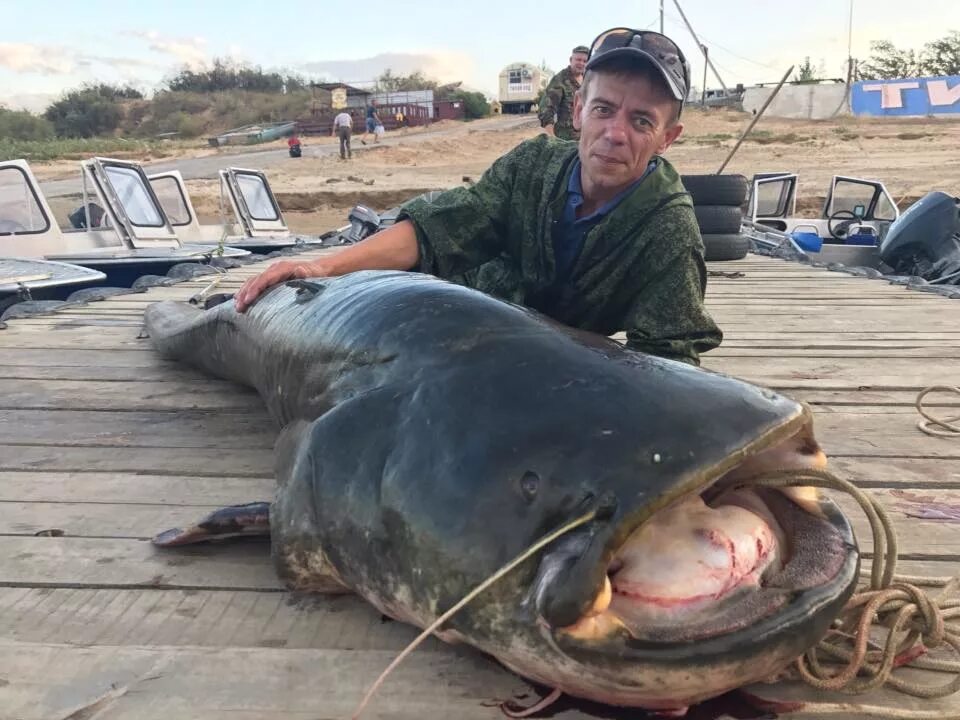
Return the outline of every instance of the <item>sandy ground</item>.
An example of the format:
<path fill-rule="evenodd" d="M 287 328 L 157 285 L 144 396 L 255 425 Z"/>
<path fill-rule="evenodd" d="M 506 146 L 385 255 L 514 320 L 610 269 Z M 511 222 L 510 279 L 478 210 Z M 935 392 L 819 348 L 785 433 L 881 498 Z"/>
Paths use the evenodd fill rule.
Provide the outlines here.
<path fill-rule="evenodd" d="M 960 122 L 940 119 L 868 120 L 848 118 L 832 121 L 808 121 L 761 118 L 752 138 L 742 145 L 725 171 L 746 174 L 777 170 L 796 172 L 800 175 L 799 208 L 819 209 L 834 173 L 882 180 L 902 210 L 931 189 L 940 189 L 960 196 L 960 163 L 955 160 L 960 141 Z M 337 157 L 310 157 L 309 145 L 321 139 L 309 138 L 306 155 L 280 171 L 273 170 L 268 174 L 291 229 L 304 233 L 319 232 L 345 223 L 348 210 L 356 203 L 364 203 L 378 211 L 387 209 L 420 192 L 463 185 L 477 178 L 498 156 L 539 131 L 534 119 L 521 129 L 504 130 L 498 121 L 461 124 L 459 133 L 413 143 L 400 142 L 392 147 L 359 147 L 352 161 L 344 162 Z M 684 173 L 715 173 L 751 120 L 751 115 L 721 110 L 706 112 L 691 109 L 685 115 L 685 133 L 666 155 Z M 216 183 L 209 181 L 191 181 L 191 191 L 203 214 L 212 218 L 216 211 Z"/>
<path fill-rule="evenodd" d="M 337 143 L 332 137 L 305 137 L 304 156 L 267 173 L 291 229 L 304 233 L 319 232 L 345 224 L 348 210 L 359 202 L 381 212 L 421 192 L 463 185 L 477 179 L 497 157 L 540 130 L 532 115 L 529 122 L 518 128 L 504 128 L 516 118 L 495 118 L 469 123 L 446 121 L 429 129 L 446 131 L 435 137 L 414 138 L 425 130 L 409 129 L 387 133 L 397 143 L 391 146 L 361 146 L 358 135 L 354 135 L 354 158 L 346 163 L 337 157 L 315 154 L 317 148 Z M 828 121 L 811 121 L 762 118 L 750 137 L 737 152 L 725 171 L 749 176 L 761 171 L 788 171 L 800 174 L 799 209 L 819 208 L 834 173 L 882 180 L 902 209 L 933 188 L 960 195 L 960 163 L 956 160 L 960 139 L 960 121 L 941 119 L 910 119 L 888 120 L 845 118 Z M 702 111 L 691 108 L 684 113 L 685 134 L 665 155 L 684 173 L 715 173 L 753 116 L 724 110 Z M 193 180 L 187 182 L 199 215 L 206 221 L 217 221 L 217 181 Z M 217 150 L 185 147 L 170 150 L 175 154 L 197 156 Z M 63 171 L 58 162 L 41 167 L 40 173 L 47 178 Z M 285 140 L 271 145 L 283 147 Z"/>

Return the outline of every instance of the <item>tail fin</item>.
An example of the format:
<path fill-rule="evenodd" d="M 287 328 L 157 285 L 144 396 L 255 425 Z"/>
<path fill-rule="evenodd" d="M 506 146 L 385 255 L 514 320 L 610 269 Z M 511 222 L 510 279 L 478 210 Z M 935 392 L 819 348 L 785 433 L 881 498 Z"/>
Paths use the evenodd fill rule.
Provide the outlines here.
<path fill-rule="evenodd" d="M 151 540 L 155 546 L 169 547 L 244 536 L 270 536 L 270 504 L 266 502 L 255 502 L 246 504 L 225 507 L 214 511 L 196 524 L 185 529 L 173 528 L 160 533 Z"/>

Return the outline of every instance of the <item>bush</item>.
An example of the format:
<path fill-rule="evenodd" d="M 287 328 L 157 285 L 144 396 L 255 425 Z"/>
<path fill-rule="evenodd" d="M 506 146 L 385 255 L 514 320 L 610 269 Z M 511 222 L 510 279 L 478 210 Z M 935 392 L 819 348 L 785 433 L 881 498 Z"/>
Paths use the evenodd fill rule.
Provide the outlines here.
<path fill-rule="evenodd" d="M 452 95 L 451 99 L 464 103 L 465 119 L 473 119 L 485 117 L 490 114 L 490 106 L 485 96 L 481 92 L 463 91 L 458 91 Z"/>
<path fill-rule="evenodd" d="M 71 91 L 47 108 L 43 116 L 53 124 L 57 135 L 63 137 L 86 138 L 113 132 L 119 124 L 122 117 L 122 112 L 118 101 L 105 98 L 94 91 L 85 89 Z"/>
<path fill-rule="evenodd" d="M 306 84 L 302 76 L 289 74 L 285 75 L 277 72 L 264 72 L 259 66 L 252 67 L 217 58 L 210 70 L 195 71 L 185 68 L 167 82 L 168 89 L 172 91 L 208 93 L 235 90 L 275 93 L 298 91 L 306 89 Z"/>
<path fill-rule="evenodd" d="M 53 124 L 49 120 L 26 111 L 16 111 L 0 107 L 0 136 L 11 140 L 28 141 L 39 141 L 52 139 L 55 133 Z"/>

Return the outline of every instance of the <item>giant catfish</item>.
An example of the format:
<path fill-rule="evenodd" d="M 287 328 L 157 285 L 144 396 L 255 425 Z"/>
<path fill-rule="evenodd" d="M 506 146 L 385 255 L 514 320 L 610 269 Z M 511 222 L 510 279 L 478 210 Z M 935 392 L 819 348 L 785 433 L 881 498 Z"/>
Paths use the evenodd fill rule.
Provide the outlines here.
<path fill-rule="evenodd" d="M 814 439 L 809 409 L 790 399 L 735 379 L 626 349 L 613 340 L 562 326 L 536 313 L 424 274 L 373 271 L 290 283 L 272 290 L 242 315 L 229 300 L 207 310 L 176 301 L 153 304 L 146 311 L 146 327 L 159 353 L 257 389 L 282 430 L 277 446 L 277 491 L 271 504 L 224 511 L 187 530 L 174 529 L 156 537 L 157 544 L 168 545 L 268 526 L 277 572 L 291 588 L 351 591 L 397 620 L 425 628 L 472 589 L 539 538 L 590 508 L 600 509 L 593 520 L 555 541 L 486 590 L 441 627 L 440 638 L 472 644 L 525 678 L 588 700 L 653 709 L 677 709 L 774 674 L 820 640 L 856 586 L 860 558 L 850 524 L 833 503 L 810 492 L 752 489 L 740 481 L 773 469 L 822 467 L 826 459 Z"/>

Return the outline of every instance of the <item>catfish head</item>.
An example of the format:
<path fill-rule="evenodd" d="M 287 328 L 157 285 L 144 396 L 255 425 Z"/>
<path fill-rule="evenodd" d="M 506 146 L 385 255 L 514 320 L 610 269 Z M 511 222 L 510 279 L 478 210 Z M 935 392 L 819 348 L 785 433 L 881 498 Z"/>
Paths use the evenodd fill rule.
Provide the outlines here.
<path fill-rule="evenodd" d="M 435 617 L 480 580 L 535 541 L 589 508 L 597 508 L 596 518 L 561 538 L 485 592 L 445 626 L 445 639 L 459 638 L 486 651 L 518 674 L 573 696 L 615 705 L 672 711 L 777 674 L 824 636 L 858 583 L 859 555 L 851 527 L 838 508 L 811 488 L 767 489 L 750 486 L 749 479 L 782 470 L 823 469 L 827 459 L 814 438 L 810 409 L 778 394 L 737 380 L 665 360 L 625 352 L 600 343 L 592 349 L 594 358 L 567 364 L 561 351 L 548 363 L 525 364 L 523 345 L 517 347 L 509 376 L 487 377 L 475 368 L 476 395 L 450 400 L 469 408 L 466 421 L 437 423 L 433 444 L 458 459 L 444 469 L 451 481 L 405 507 L 419 532 L 432 533 L 443 548 L 421 572 L 424 583 L 436 589 L 430 604 Z M 435 452 L 421 467 L 445 468 Z"/>

